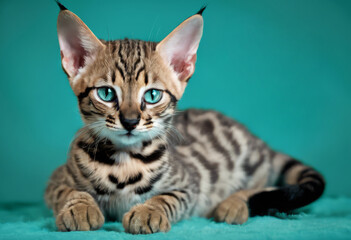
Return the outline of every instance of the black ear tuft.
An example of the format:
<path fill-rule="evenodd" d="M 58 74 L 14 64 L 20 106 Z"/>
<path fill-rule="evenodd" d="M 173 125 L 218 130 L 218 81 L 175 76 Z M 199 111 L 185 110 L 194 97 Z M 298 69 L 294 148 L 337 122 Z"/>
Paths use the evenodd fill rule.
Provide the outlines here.
<path fill-rule="evenodd" d="M 67 10 L 67 8 L 61 4 L 58 0 L 55 0 L 59 7 L 61 11 L 66 10 Z"/>
<path fill-rule="evenodd" d="M 202 16 L 203 11 L 206 9 L 207 5 L 204 6 L 196 13 Z"/>

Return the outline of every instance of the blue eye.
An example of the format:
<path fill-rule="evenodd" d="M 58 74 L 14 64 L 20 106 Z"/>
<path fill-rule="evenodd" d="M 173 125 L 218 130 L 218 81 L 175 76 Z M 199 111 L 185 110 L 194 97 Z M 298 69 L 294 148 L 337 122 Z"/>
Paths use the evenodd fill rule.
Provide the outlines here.
<path fill-rule="evenodd" d="M 160 90 L 155 89 L 151 89 L 146 92 L 145 91 L 144 98 L 145 102 L 152 104 L 154 104 L 160 101 L 162 97 L 162 91 Z"/>
<path fill-rule="evenodd" d="M 98 96 L 104 101 L 109 102 L 110 102 L 116 99 L 116 97 L 117 97 L 115 92 L 114 89 L 113 89 L 109 87 L 101 87 L 97 89 Z"/>

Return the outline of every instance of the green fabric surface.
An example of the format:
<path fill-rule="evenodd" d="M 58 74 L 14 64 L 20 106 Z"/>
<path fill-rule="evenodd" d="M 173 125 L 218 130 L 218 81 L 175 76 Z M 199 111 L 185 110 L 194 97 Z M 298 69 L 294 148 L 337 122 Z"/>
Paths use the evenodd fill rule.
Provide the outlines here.
<path fill-rule="evenodd" d="M 133 235 L 125 233 L 121 223 L 115 222 L 107 222 L 99 231 L 83 232 L 67 232 L 65 233 L 57 232 L 54 219 L 51 212 L 42 204 L 4 204 L 0 205 L 0 239 L 33 239 L 37 240 L 44 239 L 73 239 L 77 240 L 84 239 L 173 239 L 181 240 L 192 239 L 257 239 L 261 240 L 268 239 L 316 239 L 320 240 L 325 239 L 331 240 L 340 239 L 351 239 L 351 199 L 346 197 L 334 198 L 327 198 L 325 197 L 293 214 L 279 214 L 275 217 L 271 216 L 257 217 L 250 218 L 248 222 L 240 226 L 229 225 L 224 223 L 215 223 L 214 221 L 202 218 L 193 218 L 174 224 L 169 233 L 158 233 L 151 235 Z"/>

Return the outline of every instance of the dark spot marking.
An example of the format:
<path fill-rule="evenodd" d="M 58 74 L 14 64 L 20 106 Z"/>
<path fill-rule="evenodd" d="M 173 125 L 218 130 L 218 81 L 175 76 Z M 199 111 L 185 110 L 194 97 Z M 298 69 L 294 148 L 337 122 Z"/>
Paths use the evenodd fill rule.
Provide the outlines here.
<path fill-rule="evenodd" d="M 95 186 L 94 187 L 95 192 L 96 190 L 96 194 L 101 195 L 105 195 L 110 194 L 110 191 L 107 189 L 106 189 L 99 185 Z"/>
<path fill-rule="evenodd" d="M 119 183 L 118 182 L 117 178 L 110 174 L 109 173 L 108 177 L 111 182 L 115 184 Z"/>
<path fill-rule="evenodd" d="M 135 190 L 135 192 L 136 194 L 141 195 L 146 193 L 152 190 L 153 186 L 152 188 L 152 185 L 147 185 L 149 186 L 139 187 Z"/>
<path fill-rule="evenodd" d="M 126 185 L 133 184 L 141 180 L 143 175 L 141 174 L 143 173 L 138 173 L 137 175 L 130 177 L 126 183 Z"/>
<path fill-rule="evenodd" d="M 119 182 L 117 177 L 116 177 L 111 174 L 110 173 L 108 177 L 111 182 L 117 185 L 117 189 L 122 189 L 127 185 L 134 184 L 142 179 L 142 173 L 138 173 L 138 174 L 134 176 L 129 178 L 126 182 Z"/>
<path fill-rule="evenodd" d="M 115 121 L 111 120 L 112 119 L 107 118 L 105 121 L 112 124 L 115 124 Z"/>
<path fill-rule="evenodd" d="M 163 145 L 160 145 L 158 149 L 153 152 L 152 154 L 145 156 L 141 154 L 139 154 L 131 153 L 131 157 L 134 158 L 138 159 L 145 163 L 150 163 L 160 159 L 163 156 L 166 149 L 167 148 Z"/>
<path fill-rule="evenodd" d="M 109 141 L 105 141 L 107 142 L 100 141 L 96 144 L 97 143 L 88 144 L 82 141 L 77 142 L 77 146 L 83 150 L 84 152 L 88 154 L 91 160 L 99 162 L 104 164 L 111 165 L 115 164 L 115 162 L 111 157 L 115 152 L 116 151 L 112 149 L 112 143 Z"/>
<path fill-rule="evenodd" d="M 202 127 L 201 128 L 201 134 L 211 134 L 213 136 L 212 134 L 214 129 L 214 124 L 209 120 L 207 119 L 205 120 L 201 122 L 200 121 L 198 126 Z"/>
<path fill-rule="evenodd" d="M 152 140 L 148 140 L 150 141 L 144 141 L 142 144 L 144 148 L 152 144 Z"/>
<path fill-rule="evenodd" d="M 260 154 L 261 154 L 258 160 L 255 164 L 251 165 L 250 164 L 250 159 L 248 158 L 245 159 L 243 166 L 244 171 L 246 172 L 248 176 L 252 176 L 258 168 L 264 161 L 264 156 L 261 152 Z"/>

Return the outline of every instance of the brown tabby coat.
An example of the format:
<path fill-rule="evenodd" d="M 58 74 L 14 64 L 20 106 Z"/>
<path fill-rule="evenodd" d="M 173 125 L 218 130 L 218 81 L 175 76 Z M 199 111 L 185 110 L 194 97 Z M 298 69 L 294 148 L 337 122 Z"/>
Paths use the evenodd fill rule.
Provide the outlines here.
<path fill-rule="evenodd" d="M 288 211 L 305 205 L 317 199 L 323 193 L 324 181 L 320 174 L 290 157 L 272 150 L 263 142 L 251 134 L 240 124 L 217 112 L 191 109 L 181 112 L 176 112 L 176 106 L 194 69 L 197 48 L 202 34 L 202 11 L 186 20 L 160 43 L 135 40 L 99 41 L 77 16 L 60 5 L 61 9 L 58 21 L 58 29 L 63 67 L 68 76 L 72 89 L 78 98 L 80 111 L 85 124 L 72 143 L 67 163 L 56 170 L 50 179 L 45 195 L 46 202 L 54 211 L 57 226 L 60 231 L 87 230 L 99 229 L 107 219 L 122 221 L 126 231 L 132 233 L 151 233 L 170 230 L 171 223 L 192 216 L 214 217 L 216 221 L 242 225 L 250 215 L 265 214 L 273 210 Z M 149 89 L 160 89 L 163 98 L 156 104 L 146 104 L 143 94 Z M 112 102 L 105 102 L 98 96 L 97 89 L 107 86 L 114 90 L 118 98 Z M 137 123 L 127 130 L 124 121 L 137 119 Z"/>

